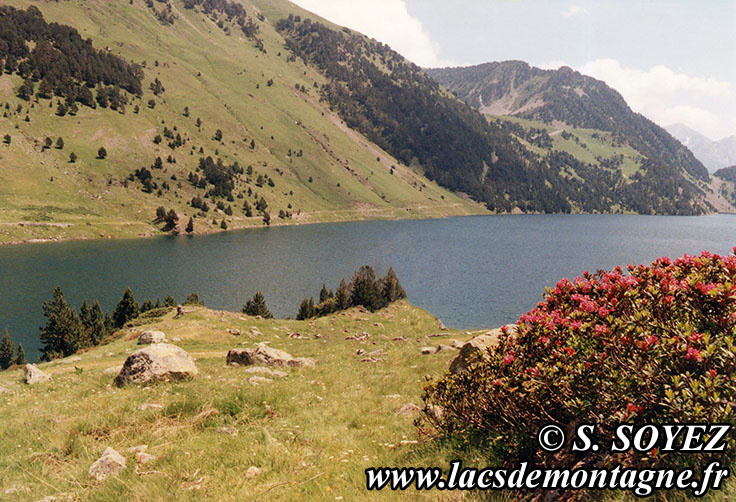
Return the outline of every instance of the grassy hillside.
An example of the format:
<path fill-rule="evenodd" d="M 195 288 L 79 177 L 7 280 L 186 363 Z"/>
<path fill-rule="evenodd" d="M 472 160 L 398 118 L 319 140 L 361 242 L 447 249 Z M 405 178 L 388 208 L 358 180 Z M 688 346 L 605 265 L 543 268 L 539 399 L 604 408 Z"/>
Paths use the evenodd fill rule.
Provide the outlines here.
<path fill-rule="evenodd" d="M 469 338 L 467 333 L 447 332 L 448 336 L 425 338 L 439 331 L 437 319 L 402 300 L 373 315 L 356 309 L 311 321 L 261 320 L 234 313 L 200 309 L 175 319 L 171 313 L 120 333 L 119 340 L 80 355 L 81 360 L 66 359 L 38 366 L 52 375 L 52 381 L 31 386 L 21 383 L 19 369 L 0 373 L 0 385 L 11 392 L 0 395 L 0 500 L 34 501 L 49 495 L 67 494 L 71 500 L 100 501 L 114 500 L 179 501 L 208 499 L 222 501 L 263 500 L 405 500 L 407 496 L 420 500 L 449 500 L 443 492 L 408 493 L 386 491 L 367 493 L 363 469 L 374 465 L 444 465 L 459 455 L 470 463 L 483 464 L 482 458 L 471 452 L 460 453 L 448 445 L 428 443 L 413 424 L 414 417 L 394 414 L 405 403 L 419 404 L 424 376 L 444 372 L 456 350 L 420 356 L 420 347 Z M 159 329 L 194 357 L 200 373 L 193 381 L 120 389 L 112 385 L 116 369 L 136 346 L 135 335 L 145 329 Z M 264 341 L 295 356 L 316 358 L 315 368 L 287 368 L 288 376 L 260 385 L 249 384 L 247 368 L 225 366 L 226 350 Z M 86 471 L 108 445 L 128 458 L 128 468 L 118 477 L 101 482 L 91 481 Z M 157 459 L 137 468 L 127 448 L 144 444 Z M 358 350 L 382 352 L 375 362 L 363 362 Z M 243 476 L 250 466 L 261 468 L 261 474 L 251 480 Z M 365 332 L 371 336 L 367 342 L 344 339 Z M 162 405 L 161 409 L 139 409 L 145 403 Z M 230 335 L 227 329 L 240 329 L 241 336 Z M 290 338 L 288 333 L 299 333 L 303 339 Z M 393 340 L 402 335 L 407 341 Z"/>
<path fill-rule="evenodd" d="M 76 116 L 54 114 L 61 98 L 22 100 L 15 95 L 22 78 L 5 73 L 0 76 L 0 105 L 9 116 L 0 121 L 0 136 L 10 135 L 11 142 L 0 146 L 0 243 L 34 239 L 146 236 L 159 232 L 162 225 L 153 223 L 157 206 L 178 212 L 182 230 L 189 217 L 199 212 L 188 204 L 193 197 L 206 193 L 187 182 L 188 172 L 195 172 L 200 157 L 221 158 L 226 165 L 236 162 L 243 168 L 252 166 L 254 174 L 236 180 L 233 201 L 222 200 L 233 209 L 232 217 L 216 209 L 214 201 L 209 200 L 210 211 L 195 219 L 195 233 L 219 230 L 224 218 L 229 229 L 263 224 L 260 214 L 247 218 L 242 207 L 246 200 L 253 206 L 262 196 L 267 202 L 272 224 L 298 223 L 354 219 L 435 216 L 483 212 L 482 208 L 444 190 L 390 156 L 344 124 L 319 101 L 316 87 L 324 84 L 323 76 L 298 61 L 289 61 L 284 42 L 266 16 L 260 21 L 258 8 L 246 2 L 245 8 L 259 32 L 250 39 L 223 16 L 208 16 L 197 10 L 185 9 L 182 1 L 171 1 L 174 24 L 162 24 L 143 0 L 120 2 L 70 0 L 59 2 L 17 0 L 2 2 L 18 8 L 39 7 L 46 20 L 71 25 L 99 49 L 105 48 L 133 63 L 144 64 L 143 96 L 127 95 L 130 101 L 123 112 L 82 106 Z M 150 167 L 157 156 L 165 160 L 163 170 L 152 170 L 157 187 L 166 181 L 171 188 L 160 195 L 144 193 L 140 181 L 125 181 L 137 168 Z M 171 150 L 163 128 L 181 136 L 186 144 Z M 42 149 L 46 137 L 64 140 L 64 149 Z M 149 86 L 158 77 L 166 91 L 155 97 Z M 275 185 L 255 186 L 258 175 L 271 177 Z M 109 152 L 105 160 L 95 158 L 101 145 Z M 218 128 L 224 133 L 221 142 L 213 139 Z M 279 210 L 293 214 L 291 218 L 279 219 Z M 68 162 L 71 151 L 79 158 L 75 163 Z M 164 137 L 160 144 L 153 143 L 157 135 Z M 165 162 L 171 154 L 176 164 Z"/>

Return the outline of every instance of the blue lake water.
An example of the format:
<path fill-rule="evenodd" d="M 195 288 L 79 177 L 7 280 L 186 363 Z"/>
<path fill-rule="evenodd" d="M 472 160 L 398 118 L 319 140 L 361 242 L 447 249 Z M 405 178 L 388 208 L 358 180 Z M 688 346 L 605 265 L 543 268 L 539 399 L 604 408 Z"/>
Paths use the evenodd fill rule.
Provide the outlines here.
<path fill-rule="evenodd" d="M 78 307 L 83 298 L 98 299 L 105 309 L 112 310 L 126 286 L 132 288 L 138 301 L 173 295 L 178 302 L 195 290 L 209 307 L 236 310 L 259 289 L 276 317 L 294 316 L 303 297 L 317 296 L 322 283 L 334 288 L 342 277 L 349 278 L 360 265 L 371 264 L 381 276 L 392 265 L 413 304 L 426 308 L 452 328 L 486 328 L 512 322 L 538 302 L 545 287 L 564 277 L 630 263 L 651 262 L 655 257 L 698 253 L 704 249 L 727 254 L 736 244 L 736 215 L 683 217 L 611 215 L 522 215 L 518 216 L 475 216 L 431 220 L 375 221 L 255 229 L 197 237 L 168 237 L 120 241 L 84 241 L 0 247 L 0 329 L 7 328 L 16 341 L 22 341 L 30 360 L 38 356 L 38 329 L 44 322 L 41 303 L 51 298 L 53 287 L 61 285 L 69 302 Z"/>

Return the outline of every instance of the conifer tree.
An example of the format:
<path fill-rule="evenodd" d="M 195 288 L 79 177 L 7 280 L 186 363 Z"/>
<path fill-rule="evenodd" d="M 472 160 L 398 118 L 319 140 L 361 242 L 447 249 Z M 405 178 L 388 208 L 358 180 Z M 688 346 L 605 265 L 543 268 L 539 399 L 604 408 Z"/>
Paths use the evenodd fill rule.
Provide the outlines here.
<path fill-rule="evenodd" d="M 397 277 L 392 267 L 389 267 L 387 274 L 381 281 L 382 295 L 385 303 L 389 304 L 400 299 L 406 298 L 406 294 Z"/>
<path fill-rule="evenodd" d="M 385 306 L 379 285 L 376 279 L 374 270 L 369 266 L 362 266 L 355 275 L 352 282 L 351 301 L 353 306 L 361 305 L 373 312 Z"/>
<path fill-rule="evenodd" d="M 105 321 L 105 316 L 98 301 L 94 300 L 90 310 L 88 321 L 87 328 L 92 345 L 99 345 L 107 333 L 107 329 Z"/>
<path fill-rule="evenodd" d="M 19 365 L 23 365 L 27 364 L 25 353 L 21 342 L 18 345 L 17 354 L 15 360 L 15 364 L 21 366 Z"/>
<path fill-rule="evenodd" d="M 351 293 L 349 285 L 346 282 L 344 278 L 341 281 L 336 293 L 335 297 L 338 310 L 344 310 L 350 308 L 351 304 Z"/>
<path fill-rule="evenodd" d="M 316 315 L 316 311 L 313 298 L 311 296 L 309 299 L 305 299 L 301 302 L 298 313 L 297 312 L 296 320 L 304 320 L 312 318 Z"/>
<path fill-rule="evenodd" d="M 10 366 L 15 363 L 15 345 L 10 337 L 7 329 L 5 329 L 2 339 L 0 341 L 0 369 L 6 369 Z"/>
<path fill-rule="evenodd" d="M 274 317 L 267 307 L 264 296 L 261 292 L 256 292 L 252 298 L 247 300 L 246 304 L 242 307 L 242 312 L 248 315 L 255 316 L 260 316 L 267 319 Z"/>
<path fill-rule="evenodd" d="M 113 312 L 112 317 L 113 324 L 115 328 L 121 328 L 125 323 L 139 315 L 139 306 L 135 299 L 132 290 L 127 287 L 121 299 Z"/>
<path fill-rule="evenodd" d="M 193 233 L 194 229 L 194 224 L 193 219 L 191 216 L 188 221 L 187 225 L 185 229 L 186 233 L 190 234 Z"/>
<path fill-rule="evenodd" d="M 54 290 L 52 300 L 43 303 L 44 314 L 47 319 L 46 325 L 42 327 L 39 337 L 42 343 L 42 358 L 47 361 L 52 359 L 71 355 L 87 345 L 83 335 L 81 323 L 75 310 L 66 302 L 61 287 L 57 286 Z"/>
<path fill-rule="evenodd" d="M 167 295 L 164 299 L 164 306 L 169 307 L 173 307 L 176 305 L 176 301 L 175 300 L 171 295 Z"/>

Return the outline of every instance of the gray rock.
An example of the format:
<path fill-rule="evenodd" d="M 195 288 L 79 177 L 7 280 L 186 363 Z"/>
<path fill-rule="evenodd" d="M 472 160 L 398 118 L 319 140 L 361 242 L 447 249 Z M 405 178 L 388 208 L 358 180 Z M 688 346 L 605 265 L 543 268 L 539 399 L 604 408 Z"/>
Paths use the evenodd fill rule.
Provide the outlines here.
<path fill-rule="evenodd" d="M 232 426 L 225 426 L 218 429 L 218 432 L 232 436 L 238 436 L 239 432 L 240 431 L 236 428 Z"/>
<path fill-rule="evenodd" d="M 442 407 L 436 405 L 428 404 L 423 410 L 425 414 L 429 416 L 432 419 L 436 421 L 440 421 L 443 415 L 444 411 Z"/>
<path fill-rule="evenodd" d="M 234 336 L 239 336 L 241 335 L 241 331 L 239 329 L 233 328 L 228 328 L 226 331 L 230 334 Z"/>
<path fill-rule="evenodd" d="M 32 364 L 26 364 L 24 367 L 24 379 L 27 384 L 35 384 L 45 382 L 51 380 L 50 376 Z"/>
<path fill-rule="evenodd" d="M 244 371 L 248 373 L 258 373 L 267 375 L 273 377 L 277 377 L 282 378 L 288 375 L 286 372 L 278 370 L 267 368 L 269 367 L 257 366 L 253 366 L 245 369 Z"/>
<path fill-rule="evenodd" d="M 101 481 L 110 476 L 115 475 L 124 470 L 126 466 L 126 462 L 125 458 L 112 448 L 108 447 L 103 453 L 101 457 L 91 465 L 88 472 L 90 477 L 95 479 Z"/>
<path fill-rule="evenodd" d="M 436 352 L 436 348 L 435 347 L 425 346 L 420 349 L 422 355 L 426 355 L 433 354 Z"/>
<path fill-rule="evenodd" d="M 455 350 L 455 347 L 445 344 L 439 344 L 436 349 L 436 352 L 447 351 L 451 351 Z"/>
<path fill-rule="evenodd" d="M 295 358 L 290 354 L 284 351 L 272 348 L 263 343 L 258 343 L 254 348 L 238 349 L 232 349 L 228 352 L 226 361 L 228 365 L 243 365 L 241 366 L 254 365 L 279 366 L 285 367 L 290 366 L 296 367 L 303 366 L 314 366 L 314 360 L 306 358 Z"/>
<path fill-rule="evenodd" d="M 273 380 L 272 379 L 260 376 L 253 376 L 248 379 L 248 382 L 252 385 L 269 384 L 273 382 Z"/>
<path fill-rule="evenodd" d="M 150 330 L 143 332 L 138 338 L 137 344 L 141 345 L 145 345 L 162 343 L 166 343 L 166 338 L 164 333 L 160 331 Z"/>
<path fill-rule="evenodd" d="M 122 369 L 114 381 L 116 385 L 121 386 L 127 384 L 144 384 L 164 380 L 182 380 L 194 378 L 198 373 L 194 360 L 187 352 L 176 346 L 168 344 L 153 344 L 134 352 L 127 358 Z"/>
<path fill-rule="evenodd" d="M 412 403 L 407 403 L 402 406 L 396 410 L 395 414 L 401 416 L 412 416 L 418 414 L 421 410 L 418 406 Z"/>
<path fill-rule="evenodd" d="M 117 374 L 121 371 L 123 367 L 121 364 L 117 366 L 110 367 L 103 370 L 103 374 Z"/>
<path fill-rule="evenodd" d="M 156 410 L 163 409 L 163 405 L 162 404 L 154 403 L 144 403 L 139 406 L 139 410 L 143 411 L 150 410 L 148 409 Z"/>
<path fill-rule="evenodd" d="M 247 469 L 245 473 L 245 477 L 246 479 L 250 479 L 254 478 L 260 474 L 262 470 L 257 467 L 253 466 L 252 466 Z"/>
<path fill-rule="evenodd" d="M 489 331 L 482 335 L 476 336 L 464 344 L 456 358 L 451 363 L 450 368 L 450 372 L 454 374 L 465 372 L 471 364 L 484 354 L 490 348 L 496 345 L 501 332 L 500 328 Z M 516 327 L 510 324 L 507 329 L 511 330 Z"/>

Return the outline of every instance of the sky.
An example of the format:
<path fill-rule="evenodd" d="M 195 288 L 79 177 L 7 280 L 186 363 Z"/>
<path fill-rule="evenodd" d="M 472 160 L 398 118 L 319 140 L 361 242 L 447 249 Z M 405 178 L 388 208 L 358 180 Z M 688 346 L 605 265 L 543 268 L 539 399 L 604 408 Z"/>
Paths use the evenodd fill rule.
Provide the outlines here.
<path fill-rule="evenodd" d="M 731 0 L 434 0 L 293 0 L 297 4 L 338 24 L 347 26 L 388 44 L 408 59 L 424 67 L 463 66 L 493 61 L 522 60 L 539 67 L 552 69 L 564 65 L 604 81 L 621 93 L 631 107 L 663 126 L 680 122 L 714 140 L 736 134 L 736 1 Z"/>

